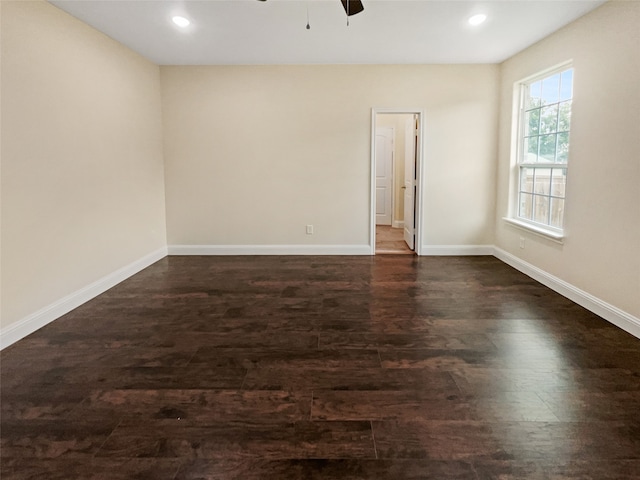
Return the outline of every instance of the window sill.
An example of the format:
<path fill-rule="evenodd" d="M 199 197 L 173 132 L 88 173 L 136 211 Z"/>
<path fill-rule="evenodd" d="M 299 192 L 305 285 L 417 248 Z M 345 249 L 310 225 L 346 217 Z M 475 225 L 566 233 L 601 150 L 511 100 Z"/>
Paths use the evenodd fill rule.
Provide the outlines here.
<path fill-rule="evenodd" d="M 539 227 L 535 225 L 512 218 L 507 217 L 503 217 L 503 220 L 512 226 L 529 232 L 540 236 L 557 243 L 563 244 L 564 236 L 563 234 L 545 229 L 543 227 Z"/>

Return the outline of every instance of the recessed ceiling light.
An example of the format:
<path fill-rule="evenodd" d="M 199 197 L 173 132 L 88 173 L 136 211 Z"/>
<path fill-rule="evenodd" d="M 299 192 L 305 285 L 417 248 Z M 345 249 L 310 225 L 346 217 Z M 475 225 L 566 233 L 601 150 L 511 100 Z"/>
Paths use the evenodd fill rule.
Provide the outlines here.
<path fill-rule="evenodd" d="M 177 26 L 182 27 L 186 27 L 190 25 L 190 21 L 186 18 L 181 16 L 173 16 L 172 20 Z"/>
<path fill-rule="evenodd" d="M 478 14 L 471 16 L 468 20 L 469 24 L 473 25 L 474 26 L 480 25 L 482 23 L 487 19 L 487 15 L 483 14 Z"/>

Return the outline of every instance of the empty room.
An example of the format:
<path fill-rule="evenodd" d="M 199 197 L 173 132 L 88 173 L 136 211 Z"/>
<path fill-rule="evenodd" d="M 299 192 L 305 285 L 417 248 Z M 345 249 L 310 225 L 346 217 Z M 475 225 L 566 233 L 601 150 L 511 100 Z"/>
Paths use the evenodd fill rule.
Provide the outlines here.
<path fill-rule="evenodd" d="M 498 1 L 380 0 L 279 0 L 143 1 L 1 0 L 0 5 L 0 477 L 4 479 L 244 479 L 639 479 L 640 471 L 640 2 L 615 0 Z"/>

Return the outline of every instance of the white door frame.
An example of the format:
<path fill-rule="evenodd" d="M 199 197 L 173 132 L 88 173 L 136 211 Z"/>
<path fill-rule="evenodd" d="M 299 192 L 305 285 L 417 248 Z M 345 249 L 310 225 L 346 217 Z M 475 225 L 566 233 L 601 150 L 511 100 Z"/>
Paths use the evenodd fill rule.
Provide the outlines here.
<path fill-rule="evenodd" d="M 418 118 L 418 131 L 416 171 L 416 187 L 415 210 L 416 225 L 415 226 L 415 254 L 422 255 L 423 220 L 422 207 L 423 203 L 424 167 L 423 141 L 424 135 L 424 110 L 416 108 L 383 108 L 373 107 L 371 113 L 371 137 L 370 188 L 370 241 L 371 255 L 375 255 L 376 225 L 376 214 L 375 210 L 376 194 L 375 147 L 376 117 L 379 114 L 415 114 Z"/>

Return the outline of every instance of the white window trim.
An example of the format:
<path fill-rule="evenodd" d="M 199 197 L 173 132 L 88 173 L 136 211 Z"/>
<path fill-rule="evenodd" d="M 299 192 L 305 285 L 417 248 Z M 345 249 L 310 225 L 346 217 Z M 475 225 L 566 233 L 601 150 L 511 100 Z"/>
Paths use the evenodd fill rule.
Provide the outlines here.
<path fill-rule="evenodd" d="M 560 244 L 564 244 L 565 233 L 556 232 L 546 228 L 542 225 L 538 226 L 537 224 L 529 223 L 519 219 L 515 218 L 507 217 L 503 217 L 503 220 L 512 226 L 546 238 Z"/>
<path fill-rule="evenodd" d="M 545 77 L 555 72 L 569 68 L 573 68 L 573 60 L 568 60 L 524 78 L 514 83 L 513 98 L 513 108 L 512 115 L 517 119 L 513 122 L 512 133 L 511 162 L 512 172 L 510 179 L 508 216 L 503 217 L 503 221 L 512 226 L 548 239 L 561 244 L 566 236 L 566 228 L 558 229 L 548 225 L 541 224 L 518 217 L 520 189 L 520 168 L 527 165 L 519 163 L 522 145 L 520 145 L 524 130 L 522 110 L 524 99 L 522 92 L 523 85 Z M 545 165 L 536 164 L 537 168 Z M 564 200 L 566 205 L 567 199 L 566 194 Z M 565 166 L 568 172 L 568 162 Z M 556 163 L 555 168 L 560 168 Z M 550 169 L 555 167 L 550 164 Z"/>

